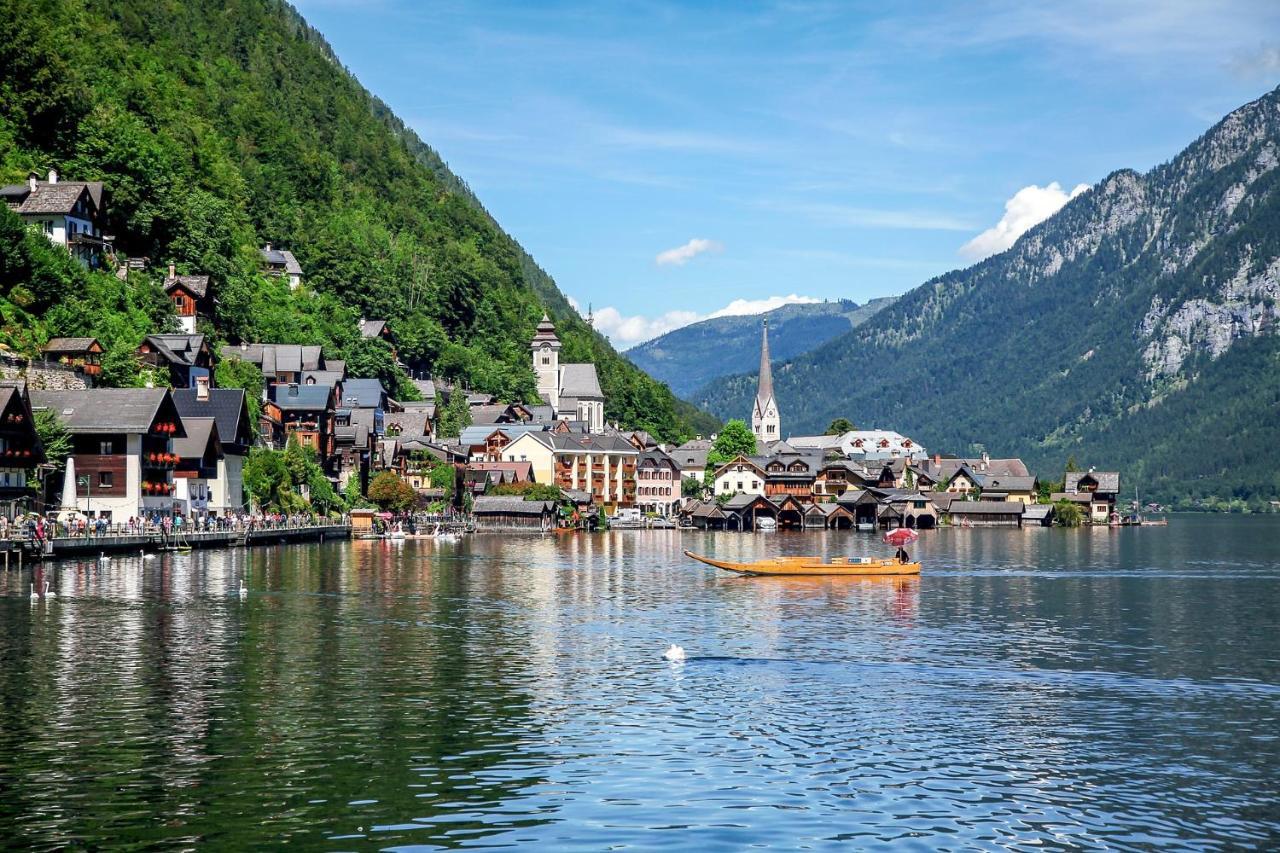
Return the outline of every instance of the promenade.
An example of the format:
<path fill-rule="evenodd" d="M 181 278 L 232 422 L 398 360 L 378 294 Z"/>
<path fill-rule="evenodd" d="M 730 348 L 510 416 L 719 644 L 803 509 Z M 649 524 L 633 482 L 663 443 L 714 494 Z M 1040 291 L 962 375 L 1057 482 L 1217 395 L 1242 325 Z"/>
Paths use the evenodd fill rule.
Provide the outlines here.
<path fill-rule="evenodd" d="M 309 523 L 282 523 L 265 522 L 218 529 L 201 530 L 187 529 L 167 531 L 156 525 L 130 530 L 123 526 L 101 532 L 89 531 L 72 535 L 57 535 L 41 540 L 24 535 L 0 540 L 0 549 L 5 555 L 5 567 L 20 554 L 27 559 L 71 559 L 105 553 L 255 546 L 351 538 L 351 525 L 347 522 Z"/>

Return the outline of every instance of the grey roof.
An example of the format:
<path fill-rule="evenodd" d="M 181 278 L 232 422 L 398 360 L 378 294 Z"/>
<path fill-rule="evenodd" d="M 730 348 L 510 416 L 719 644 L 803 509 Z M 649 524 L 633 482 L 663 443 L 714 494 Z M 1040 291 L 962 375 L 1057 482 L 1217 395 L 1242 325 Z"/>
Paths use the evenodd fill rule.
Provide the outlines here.
<path fill-rule="evenodd" d="M 179 275 L 165 279 L 164 288 L 167 292 L 180 285 L 193 293 L 199 298 L 203 298 L 207 295 L 210 279 L 209 275 Z"/>
<path fill-rule="evenodd" d="M 224 444 L 233 444 L 237 442 L 237 435 L 243 418 L 247 420 L 246 393 L 243 389 L 215 388 L 208 390 L 208 400 L 198 400 L 198 389 L 177 389 L 172 392 L 172 397 L 180 415 L 185 420 L 189 417 L 211 417 L 215 420 L 220 442 Z M 244 438 L 249 442 L 253 441 L 252 425 L 249 425 L 249 434 Z"/>
<path fill-rule="evenodd" d="M 345 373 L 337 370 L 303 370 L 301 378 L 302 382 L 306 384 L 311 384 L 336 385 L 340 383 L 344 383 Z"/>
<path fill-rule="evenodd" d="M 235 358 L 254 363 L 259 366 L 265 377 L 270 378 L 282 372 L 302 373 L 304 371 L 318 371 L 327 367 L 323 358 L 321 347 L 286 344 L 253 344 L 243 343 L 238 345 L 227 345 L 222 348 L 221 355 L 224 359 Z"/>
<path fill-rule="evenodd" d="M 91 434 L 118 433 L 142 433 L 148 431 L 169 395 L 169 390 L 160 388 L 126 389 L 95 388 L 70 391 L 31 391 L 32 407 L 52 410 L 72 433 Z M 175 438 L 184 434 L 180 418 Z"/>
<path fill-rule="evenodd" d="M 421 435 L 428 435 L 431 431 L 430 427 L 431 413 L 424 411 L 415 410 L 385 415 L 384 426 L 385 431 L 391 432 L 394 427 L 398 427 L 401 435 L 408 436 Z"/>
<path fill-rule="evenodd" d="M 1018 476 L 1004 476 L 984 475 L 982 479 L 982 489 L 987 490 L 993 490 L 1009 492 L 1014 491 L 1030 492 L 1036 488 L 1036 478 L 1031 476 L 1022 477 Z"/>
<path fill-rule="evenodd" d="M 265 247 L 261 251 L 262 259 L 270 266 L 283 268 L 286 273 L 293 275 L 302 275 L 302 269 L 292 253 L 287 250 L 282 250 Z"/>
<path fill-rule="evenodd" d="M 205 336 L 201 334 L 160 334 L 147 336 L 145 340 L 159 354 L 172 364 L 179 364 L 189 366 L 195 365 L 205 341 Z"/>
<path fill-rule="evenodd" d="M 385 329 L 387 324 L 386 320 L 362 319 L 359 324 L 359 329 L 362 337 L 369 338 L 380 337 Z"/>
<path fill-rule="evenodd" d="M 951 515 L 1022 515 L 1025 506 L 1022 502 L 1012 501 L 952 501 L 948 510 Z"/>
<path fill-rule="evenodd" d="M 470 408 L 471 419 L 474 425 L 493 424 L 497 424 L 505 412 L 507 407 L 500 404 L 495 404 L 491 405 L 477 405 Z"/>
<path fill-rule="evenodd" d="M 423 397 L 427 401 L 433 401 L 436 394 L 436 387 L 435 382 L 431 379 L 413 379 L 412 383 Z"/>
<path fill-rule="evenodd" d="M 649 449 L 640 453 L 637 462 L 637 466 L 645 466 L 647 462 L 658 467 L 669 467 L 679 471 L 679 466 L 676 462 L 669 454 L 657 449 Z"/>
<path fill-rule="evenodd" d="M 543 434 L 551 439 L 550 446 L 558 451 L 581 452 L 589 453 L 602 452 L 638 455 L 639 451 L 628 441 L 619 434 L 615 433 L 596 434 L 547 432 Z"/>
<path fill-rule="evenodd" d="M 102 182 L 59 181 L 51 184 L 46 181 L 38 181 L 34 192 L 30 192 L 29 185 L 11 185 L 29 192 L 17 209 L 17 213 L 30 215 L 47 214 L 65 214 L 71 212 L 82 195 L 88 193 L 95 208 L 101 208 Z M 4 192 L 6 196 L 12 197 L 9 192 Z"/>
<path fill-rule="evenodd" d="M 561 365 L 560 388 L 561 397 L 571 397 L 579 399 L 603 399 L 603 394 L 598 378 L 596 367 L 593 363 L 573 363 Z"/>
<path fill-rule="evenodd" d="M 374 409 L 383 407 L 386 393 L 379 379 L 356 378 L 344 380 L 342 387 L 342 395 L 343 405 L 348 407 Z"/>
<path fill-rule="evenodd" d="M 326 385 L 273 385 L 271 389 L 271 400 L 284 411 L 304 410 L 309 411 L 327 410 L 333 390 L 332 386 Z M 296 393 L 292 393 L 296 389 Z"/>
<path fill-rule="evenodd" d="M 530 432 L 536 433 L 544 430 L 544 425 L 538 424 L 474 424 L 463 429 L 458 440 L 463 446 L 472 446 L 481 444 L 496 431 L 500 431 L 512 440 Z M 395 418 L 399 418 L 403 415 L 396 415 Z"/>
<path fill-rule="evenodd" d="M 715 501 L 695 501 L 687 506 L 686 511 L 691 517 L 708 518 L 724 518 L 724 513 Z"/>
<path fill-rule="evenodd" d="M 768 338 L 768 321 L 763 319 L 760 363 L 758 374 L 758 391 L 756 399 L 759 404 L 766 404 L 774 395 Z"/>
<path fill-rule="evenodd" d="M 1105 493 L 1119 493 L 1119 472 L 1109 471 L 1082 471 L 1080 472 L 1068 472 L 1065 476 L 1064 491 L 1069 492 L 1079 491 L 1079 481 L 1086 476 L 1096 479 L 1098 483 L 1097 491 Z"/>
<path fill-rule="evenodd" d="M 762 496 L 756 494 L 738 493 L 733 496 L 723 504 L 723 509 L 731 511 L 737 511 L 746 508 L 762 498 Z"/>
<path fill-rule="evenodd" d="M 191 417 L 182 419 L 187 435 L 182 438 L 175 438 L 172 443 L 172 452 L 185 459 L 203 458 L 211 442 L 215 445 L 215 450 L 217 457 L 222 455 L 216 427 L 215 419 L 207 417 Z"/>
<path fill-rule="evenodd" d="M 1052 514 L 1054 509 L 1052 505 L 1046 504 L 1042 505 L 1037 504 L 1025 506 L 1023 512 L 1024 519 L 1042 521 L 1047 518 Z"/>
<path fill-rule="evenodd" d="M 543 404 L 532 404 L 525 407 L 530 411 L 533 422 L 548 423 L 555 421 L 555 409 L 549 405 Z"/>
<path fill-rule="evenodd" d="M 101 345 L 96 338 L 88 337 L 58 337 L 50 339 L 46 345 L 42 348 L 42 352 L 51 353 L 82 353 L 87 351 L 95 344 Z"/>
<path fill-rule="evenodd" d="M 550 501 L 527 501 L 517 496 L 480 496 L 474 499 L 473 510 L 476 514 L 500 514 L 537 515 L 554 510 L 555 504 Z"/>

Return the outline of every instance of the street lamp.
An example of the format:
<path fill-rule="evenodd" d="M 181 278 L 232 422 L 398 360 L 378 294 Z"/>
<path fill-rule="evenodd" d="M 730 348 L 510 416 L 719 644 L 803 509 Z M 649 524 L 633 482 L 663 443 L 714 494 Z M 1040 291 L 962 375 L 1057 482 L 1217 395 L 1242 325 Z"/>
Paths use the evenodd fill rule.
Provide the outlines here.
<path fill-rule="evenodd" d="M 85 515 L 89 517 L 91 510 L 91 479 L 89 475 L 77 477 L 77 485 L 84 485 L 86 492 L 86 508 Z"/>

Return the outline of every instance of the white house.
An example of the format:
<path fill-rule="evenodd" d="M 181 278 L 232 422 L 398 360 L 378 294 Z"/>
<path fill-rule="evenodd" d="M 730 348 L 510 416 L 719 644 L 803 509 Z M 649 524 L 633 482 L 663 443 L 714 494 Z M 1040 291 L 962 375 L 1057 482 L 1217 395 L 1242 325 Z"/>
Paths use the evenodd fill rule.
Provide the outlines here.
<path fill-rule="evenodd" d="M 823 452 L 837 452 L 845 458 L 863 460 L 905 459 L 911 461 L 926 459 L 927 450 L 912 439 L 893 430 L 851 430 L 838 435 L 792 436 L 786 441 L 797 450 L 815 450 Z"/>
<path fill-rule="evenodd" d="M 743 456 L 739 456 L 715 470 L 713 477 L 713 492 L 716 496 L 742 494 L 763 496 L 765 492 L 765 471 L 753 461 Z"/>
<path fill-rule="evenodd" d="M 56 170 L 49 170 L 46 181 L 40 181 L 33 172 L 26 183 L 0 187 L 0 198 L 27 223 L 38 228 L 55 244 L 64 247 L 85 266 L 98 266 L 101 250 L 107 245 L 99 227 L 103 220 L 104 188 L 101 182 L 60 181 Z"/>

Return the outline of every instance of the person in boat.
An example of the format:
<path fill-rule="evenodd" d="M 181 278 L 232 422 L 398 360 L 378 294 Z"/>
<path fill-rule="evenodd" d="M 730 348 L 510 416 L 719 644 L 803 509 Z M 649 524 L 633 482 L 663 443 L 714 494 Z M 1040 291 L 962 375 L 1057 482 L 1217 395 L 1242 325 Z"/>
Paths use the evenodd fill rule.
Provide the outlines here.
<path fill-rule="evenodd" d="M 905 564 L 909 562 L 909 555 L 903 547 L 899 547 L 896 556 L 899 562 Z"/>

